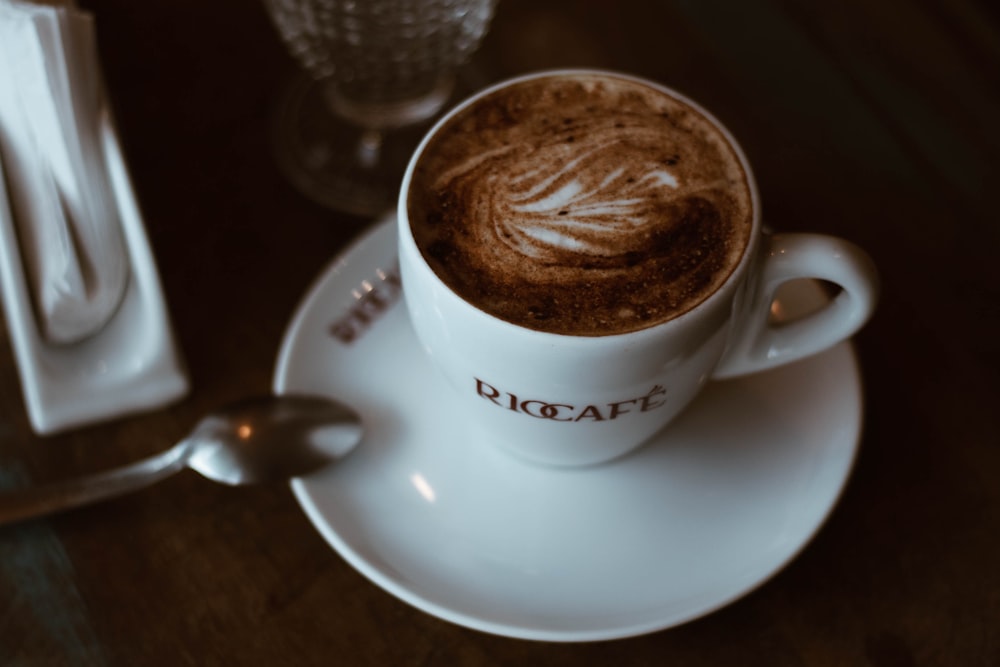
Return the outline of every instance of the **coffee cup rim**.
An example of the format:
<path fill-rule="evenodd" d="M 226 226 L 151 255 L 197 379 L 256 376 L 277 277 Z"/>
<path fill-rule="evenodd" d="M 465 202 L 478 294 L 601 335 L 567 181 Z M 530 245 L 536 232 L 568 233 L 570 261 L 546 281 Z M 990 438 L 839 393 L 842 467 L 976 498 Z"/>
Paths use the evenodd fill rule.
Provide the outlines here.
<path fill-rule="evenodd" d="M 466 305 L 474 313 L 526 337 L 565 341 L 607 341 L 628 338 L 638 340 L 659 335 L 672 328 L 679 328 L 715 307 L 719 300 L 727 299 L 748 269 L 757 253 L 761 234 L 760 198 L 754 173 L 742 147 L 728 127 L 702 105 L 685 94 L 665 84 L 640 76 L 610 69 L 582 67 L 562 67 L 537 70 L 509 77 L 493 83 L 470 95 L 452 107 L 438 119 L 424 135 L 411 155 L 402 179 L 397 204 L 397 213 L 399 232 L 424 269 L 429 272 L 448 294 Z M 712 123 L 722 134 L 738 158 L 745 176 L 751 199 L 751 228 L 749 237 L 739 261 L 718 289 L 692 308 L 673 318 L 632 331 L 598 335 L 569 334 L 537 330 L 500 318 L 477 307 L 462 297 L 437 276 L 416 244 L 408 216 L 408 191 L 416 165 L 430 140 L 459 113 L 479 100 L 507 87 L 528 81 L 565 75 L 607 77 L 629 81 L 659 90 L 687 105 Z"/>

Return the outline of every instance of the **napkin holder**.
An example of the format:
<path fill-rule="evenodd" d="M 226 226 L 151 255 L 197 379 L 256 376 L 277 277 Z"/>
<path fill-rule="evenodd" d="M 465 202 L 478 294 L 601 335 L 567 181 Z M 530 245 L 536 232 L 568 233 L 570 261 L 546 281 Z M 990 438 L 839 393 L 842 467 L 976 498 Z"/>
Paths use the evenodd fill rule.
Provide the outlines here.
<path fill-rule="evenodd" d="M 80 342 L 69 345 L 52 345 L 43 340 L 37 325 L 17 239 L 11 206 L 0 163 L 0 286 L 10 341 L 16 358 L 25 404 L 34 431 L 46 435 L 127 414 L 153 409 L 186 395 L 190 384 L 174 340 L 155 263 L 111 116 L 105 107 L 101 113 L 98 132 L 125 241 L 131 271 L 126 291 L 114 316 L 99 332 Z"/>

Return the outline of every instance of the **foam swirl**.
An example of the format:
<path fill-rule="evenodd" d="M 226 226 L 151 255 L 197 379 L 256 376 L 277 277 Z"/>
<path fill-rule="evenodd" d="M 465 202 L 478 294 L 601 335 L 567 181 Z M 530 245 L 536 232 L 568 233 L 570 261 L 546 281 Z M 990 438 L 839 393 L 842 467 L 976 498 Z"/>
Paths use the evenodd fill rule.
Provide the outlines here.
<path fill-rule="evenodd" d="M 567 253 L 603 257 L 617 256 L 626 247 L 639 245 L 634 241 L 649 222 L 646 203 L 651 197 L 650 188 L 678 188 L 677 176 L 653 164 L 639 179 L 630 175 L 623 165 L 606 173 L 601 168 L 603 154 L 614 150 L 614 141 L 588 146 L 587 152 L 555 168 L 554 173 L 542 175 L 537 168 L 514 174 L 502 206 L 512 214 L 492 216 L 498 236 L 506 239 L 513 249 L 536 260 L 552 263 L 564 261 Z"/>

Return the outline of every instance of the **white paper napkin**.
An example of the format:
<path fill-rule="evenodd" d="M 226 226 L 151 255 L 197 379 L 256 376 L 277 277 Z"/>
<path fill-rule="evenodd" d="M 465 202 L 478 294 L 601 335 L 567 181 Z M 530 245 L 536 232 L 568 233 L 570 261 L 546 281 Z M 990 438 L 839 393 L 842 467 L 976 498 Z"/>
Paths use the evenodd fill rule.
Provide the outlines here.
<path fill-rule="evenodd" d="M 6 178 L 11 208 L 40 335 L 49 344 L 77 343 L 99 331 L 114 315 L 126 291 L 130 269 L 99 132 L 103 93 L 92 16 L 77 9 L 69 0 L 56 0 L 47 5 L 15 0 L 0 0 L 0 158 Z"/>

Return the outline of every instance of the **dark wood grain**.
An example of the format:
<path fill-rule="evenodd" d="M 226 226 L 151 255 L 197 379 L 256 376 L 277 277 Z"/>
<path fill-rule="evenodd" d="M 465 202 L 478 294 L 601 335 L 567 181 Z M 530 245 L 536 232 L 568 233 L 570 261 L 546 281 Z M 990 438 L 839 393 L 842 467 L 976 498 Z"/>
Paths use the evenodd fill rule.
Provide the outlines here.
<path fill-rule="evenodd" d="M 284 486 L 230 490 L 186 473 L 128 499 L 0 530 L 0 665 L 574 665 L 583 664 L 967 666 L 1000 665 L 1000 216 L 996 202 L 1000 160 L 1000 14 L 978 0 L 815 3 L 799 0 L 632 2 L 502 0 L 492 30 L 475 62 L 484 81 L 547 66 L 586 65 L 621 69 L 664 82 L 703 102 L 733 130 L 754 163 L 769 224 L 782 229 L 820 231 L 847 237 L 871 251 L 885 281 L 878 314 L 856 339 L 867 389 L 863 451 L 844 497 L 826 526 L 795 562 L 759 590 L 709 617 L 654 635 L 608 643 L 557 645 L 506 639 L 460 628 L 417 611 L 370 584 L 323 542 Z M 256 2 L 85 1 L 97 18 L 101 56 L 122 139 L 192 383 L 190 396 L 163 409 L 46 438 L 31 434 L 8 341 L 0 332 L 0 486 L 52 480 L 129 461 L 172 445 L 202 413 L 230 399 L 267 390 L 283 330 L 310 281 L 368 222 L 331 212 L 302 198 L 279 175 L 267 144 L 272 105 L 294 66 Z"/>

